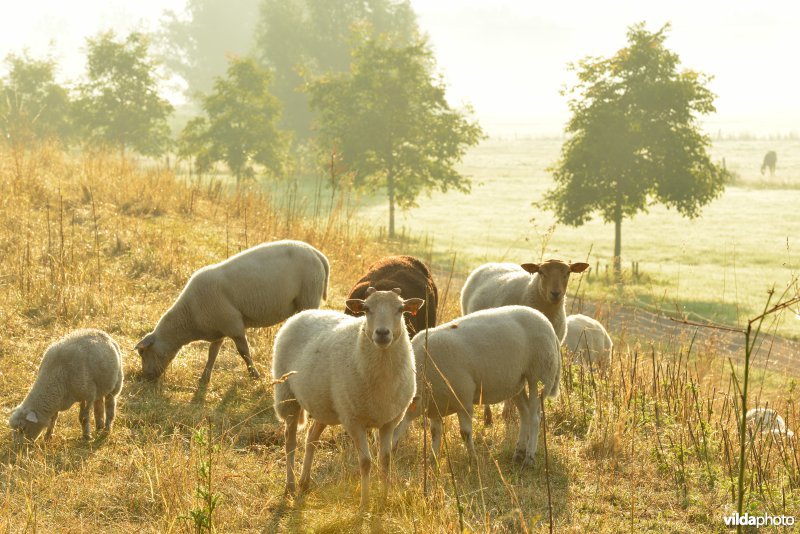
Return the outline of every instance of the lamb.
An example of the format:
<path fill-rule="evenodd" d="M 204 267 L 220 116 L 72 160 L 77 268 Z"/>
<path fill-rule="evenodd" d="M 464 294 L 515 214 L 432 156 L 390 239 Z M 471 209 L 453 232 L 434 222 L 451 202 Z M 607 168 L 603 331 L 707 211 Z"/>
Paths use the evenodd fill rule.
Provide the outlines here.
<path fill-rule="evenodd" d="M 591 365 L 596 365 L 602 370 L 608 369 L 611 362 L 613 343 L 609 335 L 601 323 L 590 317 L 580 314 L 575 314 L 567 317 L 567 331 L 565 343 L 570 352 L 583 355 L 583 360 Z"/>
<path fill-rule="evenodd" d="M 405 315 L 406 325 L 410 337 L 422 330 L 436 325 L 436 315 L 438 300 L 438 291 L 429 269 L 422 261 L 415 257 L 404 255 L 384 257 L 370 265 L 366 274 L 351 288 L 348 299 L 364 299 L 368 287 L 374 287 L 378 290 L 389 290 L 393 288 L 401 288 L 403 297 L 413 297 L 425 300 L 425 312 L 418 315 Z M 346 307 L 344 311 L 347 315 L 361 315 L 356 314 Z"/>
<path fill-rule="evenodd" d="M 748 410 L 746 417 L 747 426 L 752 438 L 757 434 L 768 432 L 777 437 L 785 436 L 791 439 L 794 434 L 791 430 L 788 430 L 782 417 L 773 409 L 760 407 Z"/>
<path fill-rule="evenodd" d="M 539 310 L 549 319 L 553 326 L 560 343 L 564 342 L 566 327 L 565 296 L 570 273 L 581 273 L 589 267 L 589 263 L 569 263 L 559 260 L 548 260 L 539 264 L 529 263 L 518 265 L 510 263 L 487 263 L 474 270 L 468 277 L 462 290 L 461 299 L 461 310 L 464 315 L 480 310 L 508 305 L 523 305 Z M 485 407 L 484 420 L 487 426 L 492 424 L 491 408 Z"/>
<path fill-rule="evenodd" d="M 160 377 L 183 345 L 198 340 L 210 341 L 208 359 L 201 378 L 201 384 L 208 383 L 218 353 L 225 337 L 232 339 L 252 378 L 260 378 L 253 363 L 245 332 L 245 328 L 273 326 L 300 311 L 319 307 L 321 300 L 326 299 L 330 268 L 328 260 L 319 250 L 304 242 L 285 240 L 259 245 L 241 252 L 222 262 L 204 267 L 194 273 L 173 305 L 161 317 L 153 331 L 145 336 L 135 347 L 141 357 L 143 376 L 153 379 Z"/>
<path fill-rule="evenodd" d="M 426 411 L 431 420 L 431 443 L 434 455 L 438 456 L 442 431 L 442 417 L 454 413 L 458 415 L 461 434 L 471 458 L 475 456 L 472 434 L 472 404 L 491 404 L 511 399 L 521 413 L 520 431 L 514 458 L 525 466 L 532 463 L 537 449 L 539 425 L 541 414 L 537 383 L 542 382 L 545 398 L 558 395 L 561 369 L 560 347 L 553 326 L 541 312 L 524 306 L 506 306 L 472 313 L 416 335 L 412 340 L 417 370 L 417 389 L 420 400 L 410 407 L 394 433 L 394 446 L 401 439 L 412 419 Z M 525 390 L 526 383 L 530 390 L 530 396 Z"/>
<path fill-rule="evenodd" d="M 119 346 L 106 332 L 94 329 L 81 329 L 70 333 L 48 347 L 43 356 L 35 382 L 23 402 L 13 410 L 9 423 L 18 438 L 24 436 L 34 442 L 46 427 L 45 439 L 49 439 L 52 435 L 59 411 L 67 410 L 76 402 L 80 403 L 79 419 L 84 439 L 90 439 L 90 405 L 94 408 L 96 430 L 110 432 L 115 415 L 117 398 L 123 386 L 122 356 Z"/>
<path fill-rule="evenodd" d="M 306 413 L 314 419 L 307 434 L 304 460 L 299 485 L 301 490 L 308 488 L 313 457 L 318 440 L 326 426 L 342 424 L 354 442 L 358 451 L 361 476 L 361 508 L 365 509 L 368 504 L 371 459 L 367 438 L 367 428 L 378 428 L 380 439 L 380 462 L 383 479 L 383 498 L 387 495 L 389 483 L 389 467 L 392 433 L 411 402 L 416 390 L 414 360 L 403 317 L 404 312 L 416 313 L 425 302 L 418 298 L 402 299 L 398 288 L 389 291 L 378 291 L 371 287 L 366 290 L 366 300 L 352 299 L 347 301 L 348 308 L 354 312 L 364 312 L 366 317 L 351 317 L 339 312 L 323 310 L 305 311 L 289 319 L 279 331 L 275 341 L 272 374 L 276 381 L 274 392 L 275 413 L 285 422 L 285 446 L 287 462 L 287 493 L 295 491 L 294 461 L 297 428 L 304 424 Z"/>

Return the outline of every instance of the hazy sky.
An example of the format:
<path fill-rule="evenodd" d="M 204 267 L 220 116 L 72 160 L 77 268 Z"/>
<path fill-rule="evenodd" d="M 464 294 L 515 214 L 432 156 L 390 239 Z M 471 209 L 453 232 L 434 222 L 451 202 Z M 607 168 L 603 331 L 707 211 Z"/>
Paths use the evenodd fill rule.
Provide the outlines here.
<path fill-rule="evenodd" d="M 569 114 L 559 90 L 570 78 L 566 65 L 587 55 L 609 55 L 624 45 L 627 25 L 644 20 L 652 31 L 669 21 L 673 27 L 667 45 L 680 54 L 684 66 L 715 75 L 711 87 L 718 95 L 717 114 L 706 122 L 710 132 L 738 133 L 745 130 L 761 134 L 800 132 L 800 73 L 797 56 L 800 46 L 800 1 L 733 2 L 729 1 L 575 1 L 546 4 L 524 0 L 412 0 L 421 28 L 429 35 L 453 103 L 470 102 L 484 127 L 492 134 L 559 134 Z M 66 2 L 27 0 L 7 6 L 0 22 L 0 57 L 27 47 L 35 58 L 50 53 L 59 61 L 62 77 L 73 79 L 82 73 L 85 38 L 111 26 L 121 33 L 134 29 L 154 30 L 164 9 L 181 9 L 185 0 L 73 0 Z"/>

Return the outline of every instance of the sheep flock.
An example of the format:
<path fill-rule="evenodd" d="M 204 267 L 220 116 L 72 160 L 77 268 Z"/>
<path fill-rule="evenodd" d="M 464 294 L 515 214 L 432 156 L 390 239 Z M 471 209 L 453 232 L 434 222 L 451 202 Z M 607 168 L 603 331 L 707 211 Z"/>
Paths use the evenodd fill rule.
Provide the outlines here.
<path fill-rule="evenodd" d="M 489 406 L 503 401 L 516 406 L 521 421 L 513 460 L 525 467 L 536 461 L 544 400 L 558 396 L 562 367 L 562 345 L 583 363 L 610 372 L 613 344 L 607 330 L 593 317 L 565 314 L 565 300 L 570 275 L 585 272 L 589 264 L 550 260 L 536 264 L 486 263 L 470 273 L 461 292 L 461 316 L 437 326 L 439 291 L 429 266 L 413 256 L 391 256 L 378 259 L 352 285 L 343 310 L 319 309 L 328 298 L 331 264 L 321 251 L 304 242 L 287 240 L 261 244 L 195 272 L 152 330 L 136 344 L 143 379 L 160 380 L 183 346 L 196 341 L 209 342 L 207 364 L 198 382 L 207 384 L 224 338 L 231 338 L 252 379 L 259 379 L 245 331 L 282 324 L 274 340 L 271 373 L 275 414 L 283 424 L 287 494 L 309 491 L 314 455 L 326 426 L 341 425 L 355 445 L 361 476 L 360 508 L 368 509 L 371 467 L 370 429 L 378 429 L 378 459 L 384 499 L 390 489 L 391 457 L 414 419 L 425 414 L 430 421 L 431 451 L 437 464 L 444 430 L 443 417 L 457 415 L 461 437 L 472 459 L 478 455 L 473 442 L 473 406 L 486 405 L 486 425 L 492 421 Z M 104 331 L 85 329 L 69 333 L 46 349 L 29 395 L 11 413 L 9 424 L 17 440 L 31 445 L 46 428 L 45 441 L 52 436 L 58 413 L 79 402 L 82 437 L 90 439 L 90 409 L 98 432 L 110 433 L 116 412 L 116 402 L 123 386 L 122 353 L 118 344 Z M 749 429 L 792 438 L 792 433 L 773 409 L 748 412 Z M 301 474 L 295 478 L 297 431 L 307 425 Z"/>

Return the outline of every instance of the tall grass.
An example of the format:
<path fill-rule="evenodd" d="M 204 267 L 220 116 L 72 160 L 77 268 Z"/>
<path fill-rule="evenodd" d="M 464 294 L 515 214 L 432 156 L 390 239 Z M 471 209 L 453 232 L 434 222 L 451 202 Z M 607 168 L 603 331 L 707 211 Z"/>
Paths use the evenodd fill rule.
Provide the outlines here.
<path fill-rule="evenodd" d="M 391 462 L 395 481 L 386 504 L 365 515 L 358 512 L 358 464 L 350 439 L 338 428 L 329 429 L 318 450 L 312 491 L 294 500 L 283 496 L 284 465 L 282 428 L 272 412 L 272 391 L 267 381 L 250 381 L 233 348 L 225 348 L 209 388 L 199 395 L 198 382 L 205 360 L 205 344 L 184 347 L 158 387 L 138 379 L 139 359 L 130 349 L 125 354 L 126 385 L 121 396 L 117 426 L 109 437 L 82 442 L 75 407 L 61 418 L 52 441 L 16 449 L 7 433 L 0 433 L 0 531 L 189 531 L 198 525 L 186 519 L 188 511 L 211 512 L 217 531 L 455 531 L 542 532 L 553 526 L 557 532 L 662 530 L 676 532 L 721 531 L 723 515 L 735 511 L 742 406 L 727 352 L 712 337 L 699 342 L 691 335 L 664 343 L 638 336 L 632 326 L 611 332 L 618 348 L 607 377 L 572 363 L 565 354 L 562 395 L 546 404 L 547 464 L 541 452 L 535 466 L 521 471 L 512 462 L 518 422 L 511 420 L 486 429 L 476 422 L 477 461 L 471 465 L 454 420 L 445 421 L 446 445 L 439 468 L 430 464 L 424 427 L 413 428 Z M 373 260 L 398 246 L 378 240 L 343 207 L 318 210 L 317 219 L 305 219 L 296 210 L 275 208 L 266 192 L 253 189 L 229 190 L 214 179 L 179 180 L 168 169 L 147 169 L 105 153 L 73 155 L 43 146 L 35 151 L 0 152 L 0 295 L 0 404 L 5 414 L 25 396 L 45 346 L 68 330 L 86 325 L 106 329 L 127 349 L 149 331 L 195 269 L 262 241 L 287 238 L 306 240 L 327 253 L 332 265 L 328 307 L 340 309 L 347 290 Z M 746 442 L 745 510 L 800 516 L 800 459 L 797 442 L 773 439 L 771 435 Z M 777 408 L 791 428 L 800 428 L 800 397 L 794 377 L 764 370 L 764 348 L 752 355 L 750 404 Z M 451 258 L 433 267 L 442 288 L 441 321 L 458 315 L 457 276 Z M 249 332 L 256 366 L 268 370 L 276 327 Z M 201 430 L 211 448 L 199 446 L 195 438 Z M 214 500 L 197 498 L 200 484 Z M 211 458 L 213 469 L 199 471 Z M 296 196 L 294 206 L 308 201 Z"/>

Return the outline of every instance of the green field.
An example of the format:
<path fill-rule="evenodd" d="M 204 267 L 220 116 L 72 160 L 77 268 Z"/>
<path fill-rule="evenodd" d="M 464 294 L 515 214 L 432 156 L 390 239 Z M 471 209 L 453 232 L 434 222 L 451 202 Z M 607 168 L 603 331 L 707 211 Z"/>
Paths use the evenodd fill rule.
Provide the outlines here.
<path fill-rule="evenodd" d="M 735 324 L 760 312 L 766 301 L 768 290 L 774 286 L 779 293 L 795 281 L 800 265 L 800 219 L 796 214 L 800 199 L 800 141 L 726 140 L 714 142 L 713 156 L 718 162 L 725 158 L 727 168 L 737 175 L 736 185 L 729 186 L 723 195 L 705 208 L 699 218 L 690 221 L 656 204 L 649 212 L 623 222 L 622 252 L 624 268 L 630 268 L 631 262 L 639 262 L 640 282 L 626 286 L 626 296 L 672 313 L 683 312 L 693 317 Z M 553 183 L 547 168 L 557 159 L 561 143 L 559 139 L 543 140 L 488 140 L 469 152 L 460 169 L 473 180 L 472 194 L 438 193 L 419 199 L 419 207 L 398 214 L 397 231 L 433 240 L 434 257 L 447 264 L 455 253 L 459 269 L 466 272 L 484 261 L 529 261 L 551 256 L 576 261 L 588 258 L 593 267 L 600 266 L 600 275 L 587 285 L 587 294 L 597 296 L 608 291 L 604 275 L 613 253 L 613 225 L 596 220 L 580 228 L 557 225 L 548 240 L 548 228 L 554 223 L 553 216 L 532 206 Z M 386 227 L 388 209 L 382 197 L 363 199 L 359 219 L 366 224 Z M 775 177 L 762 177 L 759 172 L 762 155 L 771 148 L 778 152 L 778 167 Z M 778 325 L 778 333 L 792 337 L 800 337 L 800 321 L 789 313 Z"/>

